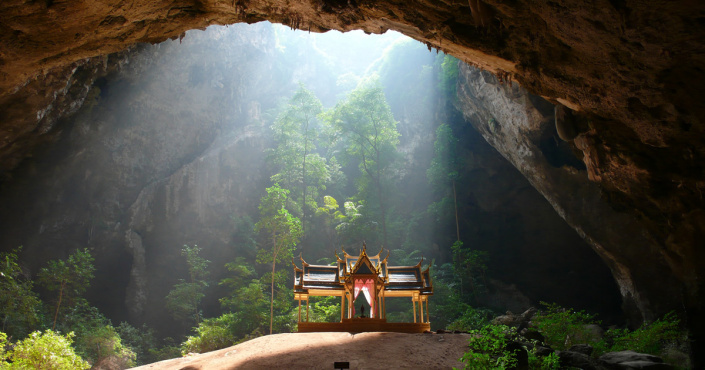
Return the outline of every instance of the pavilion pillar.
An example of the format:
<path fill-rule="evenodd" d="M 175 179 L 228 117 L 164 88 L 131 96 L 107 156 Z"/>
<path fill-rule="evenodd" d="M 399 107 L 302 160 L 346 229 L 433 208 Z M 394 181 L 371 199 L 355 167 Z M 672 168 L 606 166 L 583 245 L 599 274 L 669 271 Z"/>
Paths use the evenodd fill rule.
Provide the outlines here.
<path fill-rule="evenodd" d="M 301 322 L 301 298 L 299 295 L 298 300 L 298 322 Z"/>
<path fill-rule="evenodd" d="M 426 302 L 426 322 L 429 323 L 430 323 L 429 314 L 428 303 L 429 299 L 428 301 L 428 297 L 427 295 L 425 300 Z"/>
<path fill-rule="evenodd" d="M 412 302 L 414 317 L 414 323 L 417 323 L 417 318 L 416 305 L 416 301 L 414 297 L 412 297 Z"/>
<path fill-rule="evenodd" d="M 348 314 L 348 318 L 352 318 L 352 303 L 353 303 L 351 298 L 353 297 L 348 296 L 347 298 Z"/>
<path fill-rule="evenodd" d="M 384 313 L 383 318 L 386 319 L 386 295 L 385 290 L 383 290 L 382 295 L 382 299 L 383 311 Z"/>
<path fill-rule="evenodd" d="M 341 296 L 341 322 L 343 322 L 344 316 L 344 312 L 345 306 L 344 308 L 345 300 L 345 294 L 344 292 Z"/>
<path fill-rule="evenodd" d="M 306 299 L 306 322 L 309 322 L 309 305 L 310 307 L 309 303 L 308 296 Z"/>
<path fill-rule="evenodd" d="M 424 323 L 423 304 L 423 297 L 421 296 L 419 296 L 419 318 L 421 323 Z"/>

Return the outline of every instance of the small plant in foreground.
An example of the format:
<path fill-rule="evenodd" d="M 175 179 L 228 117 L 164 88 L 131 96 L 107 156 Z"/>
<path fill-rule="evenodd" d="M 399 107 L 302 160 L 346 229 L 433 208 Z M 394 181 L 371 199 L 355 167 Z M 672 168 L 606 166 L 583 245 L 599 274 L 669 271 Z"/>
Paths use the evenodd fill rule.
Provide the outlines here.
<path fill-rule="evenodd" d="M 188 337 L 186 341 L 182 343 L 181 348 L 182 356 L 191 353 L 204 353 L 228 347 L 234 344 L 237 338 L 234 334 L 240 324 L 240 320 L 237 314 L 233 313 L 228 313 L 219 317 L 204 319 L 195 329 L 196 333 Z"/>
<path fill-rule="evenodd" d="M 469 341 L 470 350 L 459 360 L 465 363 L 465 369 L 505 369 L 510 368 L 516 365 L 517 359 L 512 352 L 506 350 L 506 346 L 509 340 L 511 328 L 504 325 L 487 325 L 480 329 L 470 331 L 471 337 Z"/>
<path fill-rule="evenodd" d="M 91 366 L 75 353 L 71 345 L 73 336 L 72 332 L 64 336 L 56 333 L 51 330 L 47 330 L 43 333 L 38 331 L 32 333 L 26 338 L 16 343 L 15 347 L 10 351 L 8 351 L 7 356 L 11 362 L 10 364 L 0 362 L 3 368 L 16 369 L 51 369 L 64 370 L 87 369 Z"/>
<path fill-rule="evenodd" d="M 606 332 L 604 338 L 596 347 L 597 354 L 613 351 L 632 350 L 638 352 L 651 354 L 660 356 L 666 347 L 679 347 L 679 345 L 684 339 L 686 335 L 679 327 L 680 322 L 674 312 L 670 312 L 662 318 L 641 327 L 633 331 L 626 329 L 611 329 Z"/>
<path fill-rule="evenodd" d="M 489 320 L 493 313 L 487 309 L 481 309 L 468 306 L 464 314 L 448 325 L 448 329 L 451 330 L 467 331 L 479 329 L 485 326 L 489 323 Z"/>
<path fill-rule="evenodd" d="M 535 351 L 536 350 L 528 351 L 529 355 L 529 369 L 554 370 L 561 369 L 560 359 L 557 353 L 553 352 L 547 356 L 541 357 L 536 356 Z"/>
<path fill-rule="evenodd" d="M 575 344 L 588 342 L 590 336 L 589 331 L 586 327 L 588 325 L 601 323 L 597 320 L 595 315 L 589 314 L 584 311 L 575 311 L 570 308 L 564 308 L 554 303 L 550 304 L 549 303 L 541 302 L 545 309 L 538 313 L 531 321 L 543 335 L 547 343 L 553 348 L 559 350 L 566 350 Z"/>

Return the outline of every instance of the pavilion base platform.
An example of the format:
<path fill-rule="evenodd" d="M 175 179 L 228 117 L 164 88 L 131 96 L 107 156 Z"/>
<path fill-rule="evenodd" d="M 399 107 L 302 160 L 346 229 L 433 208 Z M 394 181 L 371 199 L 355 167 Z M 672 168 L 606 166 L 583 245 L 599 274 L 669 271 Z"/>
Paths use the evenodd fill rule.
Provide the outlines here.
<path fill-rule="evenodd" d="M 430 323 L 387 323 L 385 319 L 363 318 L 354 318 L 350 319 L 343 319 L 343 322 L 329 323 L 298 322 L 298 332 L 347 332 L 351 333 L 372 332 L 388 332 L 411 333 L 422 333 L 430 330 Z"/>

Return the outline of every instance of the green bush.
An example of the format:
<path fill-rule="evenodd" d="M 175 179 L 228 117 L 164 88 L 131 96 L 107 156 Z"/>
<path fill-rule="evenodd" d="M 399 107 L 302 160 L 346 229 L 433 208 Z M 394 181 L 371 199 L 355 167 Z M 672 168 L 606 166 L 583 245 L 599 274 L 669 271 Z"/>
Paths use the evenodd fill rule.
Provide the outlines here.
<path fill-rule="evenodd" d="M 495 325 L 489 324 L 478 330 L 474 330 L 470 331 L 471 337 L 469 341 L 470 350 L 459 360 L 465 363 L 465 369 L 504 369 L 511 368 L 516 365 L 517 360 L 513 353 L 509 352 L 505 348 L 511 337 L 511 328 L 504 325 Z"/>
<path fill-rule="evenodd" d="M 148 357 L 151 361 L 149 362 L 155 362 L 181 357 L 181 348 L 177 346 L 173 338 L 169 337 L 165 337 L 162 342 L 163 342 L 161 346 L 154 348 L 148 349 Z"/>
<path fill-rule="evenodd" d="M 560 359 L 557 353 L 555 351 L 549 355 L 542 357 L 537 357 L 534 350 L 528 352 L 529 354 L 529 369 L 554 370 L 561 369 Z"/>
<path fill-rule="evenodd" d="M 0 253 L 0 298 L 0 322 L 2 322 L 2 331 L 6 333 L 12 338 L 19 338 L 24 337 L 38 328 L 41 317 L 41 302 L 37 294 L 32 291 L 33 286 L 33 282 L 28 276 L 19 264 L 18 257 L 21 251 L 22 246 L 12 251 Z"/>
<path fill-rule="evenodd" d="M 75 305 L 66 309 L 65 314 L 57 326 L 61 332 L 75 332 L 75 347 L 77 353 L 94 365 L 103 361 L 107 361 L 123 367 L 134 365 L 136 356 L 132 349 L 123 345 L 119 335 L 109 320 L 96 308 L 91 306 L 83 299 L 77 299 Z"/>
<path fill-rule="evenodd" d="M 181 353 L 184 355 L 188 353 L 204 353 L 228 347 L 234 344 L 237 339 L 235 335 L 237 328 L 240 324 L 239 319 L 235 313 L 228 313 L 219 317 L 206 319 L 202 321 L 196 329 L 196 334 L 188 337 L 181 347 Z"/>
<path fill-rule="evenodd" d="M 492 310 L 475 308 L 468 306 L 463 315 L 448 325 L 448 329 L 451 330 L 468 331 L 480 329 L 488 324 L 490 318 L 493 314 Z"/>
<path fill-rule="evenodd" d="M 532 322 L 543 335 L 547 343 L 553 348 L 559 350 L 566 350 L 575 344 L 587 342 L 590 336 L 590 330 L 585 326 L 600 323 L 596 318 L 596 316 L 582 311 L 575 311 L 570 308 L 563 308 L 556 304 L 541 303 L 545 308 L 532 318 Z"/>
<path fill-rule="evenodd" d="M 26 338 L 16 343 L 13 349 L 8 352 L 7 356 L 11 362 L 10 364 L 2 364 L 5 368 L 14 369 L 65 369 L 69 370 L 80 369 L 87 369 L 91 366 L 75 353 L 71 345 L 74 334 L 72 332 L 64 336 L 56 333 L 51 330 L 47 330 L 43 333 L 38 331 L 32 333 Z"/>
<path fill-rule="evenodd" d="M 658 355 L 665 344 L 676 342 L 683 337 L 683 333 L 679 327 L 679 321 L 674 312 L 670 312 L 661 319 L 656 320 L 653 323 L 647 324 L 632 332 L 614 330 L 616 335 L 613 336 L 613 345 L 610 351 L 618 351 L 630 349 L 638 352 Z"/>
<path fill-rule="evenodd" d="M 641 327 L 633 331 L 626 329 L 611 329 L 606 332 L 604 338 L 596 347 L 596 351 L 598 355 L 604 353 L 614 351 L 631 350 L 642 353 L 645 353 L 662 356 L 665 348 L 672 347 L 678 347 L 686 336 L 685 332 L 679 328 L 680 322 L 674 312 L 670 312 L 662 318 Z"/>
<path fill-rule="evenodd" d="M 135 363 L 136 356 L 132 349 L 123 345 L 120 337 L 112 325 L 105 325 L 96 328 L 88 332 L 83 333 L 80 339 L 81 346 L 87 358 L 91 359 L 94 365 L 98 364 L 109 363 L 122 368 L 133 367 Z"/>
<path fill-rule="evenodd" d="M 125 322 L 121 322 L 119 326 L 115 328 L 121 339 L 123 345 L 132 349 L 136 355 L 135 366 L 146 364 L 157 361 L 150 355 L 150 351 L 157 347 L 157 342 L 155 336 L 154 330 L 145 325 L 140 328 L 136 328 Z"/>

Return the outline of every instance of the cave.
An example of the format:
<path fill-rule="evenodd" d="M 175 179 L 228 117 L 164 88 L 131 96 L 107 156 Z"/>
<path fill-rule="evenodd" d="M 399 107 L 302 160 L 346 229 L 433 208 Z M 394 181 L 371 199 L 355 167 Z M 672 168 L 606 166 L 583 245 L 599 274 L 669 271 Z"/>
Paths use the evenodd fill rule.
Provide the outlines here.
<path fill-rule="evenodd" d="M 123 200 L 148 196 L 150 208 L 165 211 L 177 191 L 186 192 L 190 174 L 183 172 L 180 183 L 166 188 L 126 187 L 121 195 L 113 192 L 112 182 L 130 181 L 108 178 L 96 183 L 84 182 L 91 174 L 69 172 L 71 162 L 107 163 L 107 157 L 81 158 L 82 149 L 92 154 L 96 146 L 117 144 L 88 142 L 86 132 L 123 129 L 108 120 L 95 127 L 80 119 L 95 101 L 115 96 L 139 83 L 138 65 L 149 65 L 148 55 L 160 41 L 189 42 L 186 31 L 217 25 L 270 21 L 308 32 L 351 31 L 379 34 L 394 30 L 462 61 L 457 86 L 459 117 L 473 127 L 467 138 L 497 155 L 492 159 L 518 179 L 505 187 L 516 192 L 534 191 L 547 201 L 543 206 L 573 229 L 558 231 L 590 247 L 616 283 L 622 312 L 634 327 L 674 311 L 682 317 L 693 341 L 694 366 L 701 364 L 704 299 L 700 291 L 705 259 L 701 246 L 705 235 L 703 147 L 702 140 L 705 20 L 703 5 L 675 1 L 655 4 L 625 1 L 601 1 L 588 5 L 575 1 L 530 2 L 526 1 L 424 2 L 257 1 L 163 1 L 88 5 L 65 1 L 27 2 L 13 0 L 0 3 L 0 120 L 0 166 L 3 195 L 2 225 L 20 225 L 4 231 L 3 250 L 25 244 L 38 258 L 29 264 L 35 272 L 43 262 L 77 248 L 88 239 L 114 233 L 120 236 L 92 242 L 102 244 L 95 263 L 105 267 L 96 278 L 135 288 L 146 282 L 130 277 L 139 273 L 136 258 L 153 260 L 158 248 L 145 254 L 133 253 L 143 245 L 163 245 L 165 240 L 150 240 L 156 233 L 179 235 L 177 231 L 205 216 L 196 212 L 184 212 L 177 224 L 130 226 L 90 218 L 95 214 L 113 215 L 115 220 L 135 221 L 150 210 L 124 207 Z M 205 149 L 220 133 L 216 126 L 197 131 L 182 125 L 168 134 L 189 138 L 189 146 L 176 157 L 164 157 L 164 172 L 177 171 Z M 59 194 L 44 191 L 45 198 L 34 199 L 30 190 L 42 188 L 42 179 L 96 187 L 91 189 L 67 187 Z M 58 204 L 78 204 L 61 218 L 45 220 L 37 227 L 32 214 L 51 214 Z M 183 75 L 192 88 L 199 89 L 204 71 L 195 63 Z M 139 295 L 117 295 L 105 307 L 135 306 Z M 49 243 L 42 236 L 66 223 L 83 225 L 70 230 L 78 235 L 55 234 Z M 259 168 L 262 158 L 226 164 L 240 171 Z M 84 195 L 90 193 L 111 198 L 98 213 Z M 469 214 L 483 208 L 482 196 L 469 194 L 465 200 Z M 526 214 L 501 219 L 510 228 L 528 227 Z M 243 132 L 240 145 L 254 147 L 265 145 Z M 166 138 L 143 157 L 165 155 Z M 110 83 L 110 77 L 128 70 L 137 67 L 122 82 Z M 149 178 L 150 169 L 146 160 L 132 169 Z M 135 151 L 126 144 L 114 155 L 135 156 Z M 241 107 L 255 116 L 266 110 L 261 106 Z M 168 240 L 172 243 L 194 243 L 202 235 L 193 235 L 193 240 Z M 497 238 L 486 229 L 488 242 Z"/>

